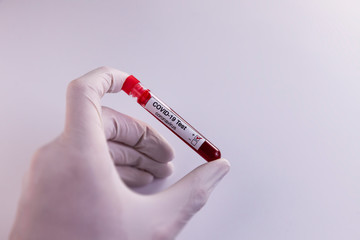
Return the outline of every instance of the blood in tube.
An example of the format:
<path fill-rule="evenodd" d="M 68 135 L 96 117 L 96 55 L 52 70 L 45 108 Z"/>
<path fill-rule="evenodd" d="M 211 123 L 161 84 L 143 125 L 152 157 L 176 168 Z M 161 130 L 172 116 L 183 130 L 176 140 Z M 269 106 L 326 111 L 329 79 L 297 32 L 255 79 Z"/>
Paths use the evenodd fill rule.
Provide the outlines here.
<path fill-rule="evenodd" d="M 143 87 L 138 79 L 131 75 L 127 77 L 121 89 L 129 95 L 136 98 L 138 103 L 156 118 L 194 150 L 207 161 L 212 161 L 220 158 L 221 156 L 220 150 L 209 141 L 187 122 L 149 90 Z"/>

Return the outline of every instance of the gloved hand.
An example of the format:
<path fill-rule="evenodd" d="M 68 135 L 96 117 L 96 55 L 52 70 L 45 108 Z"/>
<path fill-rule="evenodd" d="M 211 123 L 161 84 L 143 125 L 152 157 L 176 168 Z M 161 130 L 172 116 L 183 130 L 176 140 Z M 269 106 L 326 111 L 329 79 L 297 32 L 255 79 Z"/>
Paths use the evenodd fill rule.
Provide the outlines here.
<path fill-rule="evenodd" d="M 131 186 L 140 186 L 149 183 L 155 178 L 167 177 L 172 171 L 172 166 L 169 161 L 173 158 L 173 151 L 164 139 L 150 127 L 137 120 L 108 108 L 101 108 L 100 98 L 107 92 L 119 92 L 125 79 L 128 75 L 117 70 L 103 67 L 91 72 L 69 83 L 67 94 L 66 123 L 63 133 L 53 141 L 37 151 L 33 157 L 30 168 L 24 179 L 24 184 L 15 222 L 11 234 L 11 240 L 58 240 L 92 240 L 132 239 L 136 240 L 157 239 L 173 239 L 190 219 L 206 202 L 210 193 L 216 185 L 229 170 L 229 162 L 223 159 L 204 164 L 194 170 L 168 189 L 157 194 L 144 196 L 133 192 L 124 182 Z"/>

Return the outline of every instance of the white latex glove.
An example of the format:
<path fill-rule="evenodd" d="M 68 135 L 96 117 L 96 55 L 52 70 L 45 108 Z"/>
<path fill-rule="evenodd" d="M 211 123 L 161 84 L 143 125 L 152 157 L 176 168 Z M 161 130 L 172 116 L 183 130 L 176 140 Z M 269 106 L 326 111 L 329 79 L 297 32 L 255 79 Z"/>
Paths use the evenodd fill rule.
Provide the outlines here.
<path fill-rule="evenodd" d="M 146 196 L 138 194 L 129 189 L 119 177 L 118 172 L 124 181 L 133 187 L 150 183 L 154 177 L 166 177 L 172 172 L 172 166 L 168 163 L 173 157 L 173 151 L 163 138 L 146 124 L 108 108 L 101 108 L 100 99 L 106 92 L 120 92 L 123 83 L 128 75 L 117 70 L 103 67 L 91 72 L 71 82 L 68 87 L 65 131 L 52 142 L 39 149 L 33 157 L 29 171 L 24 180 L 24 186 L 11 236 L 12 240 L 30 239 L 35 240 L 107 240 L 132 239 L 136 240 L 157 239 L 173 239 L 190 219 L 205 203 L 214 187 L 229 170 L 229 162 L 223 159 L 203 164 L 165 191 L 152 195 Z"/>

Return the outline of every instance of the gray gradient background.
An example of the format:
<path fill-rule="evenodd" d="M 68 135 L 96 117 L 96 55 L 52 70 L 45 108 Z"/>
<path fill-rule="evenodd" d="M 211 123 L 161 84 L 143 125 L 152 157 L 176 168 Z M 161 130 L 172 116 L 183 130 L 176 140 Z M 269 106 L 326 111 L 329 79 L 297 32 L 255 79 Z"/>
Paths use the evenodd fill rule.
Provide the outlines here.
<path fill-rule="evenodd" d="M 133 74 L 219 147 L 232 165 L 231 171 L 215 190 L 208 203 L 191 221 L 177 239 L 237 240 L 242 239 L 300 239 L 360 239 L 360 93 L 360 2 L 356 0 L 300 0 L 180 1 L 34 1 L 6 1 L 0 1 L 0 79 L 1 83 L 0 166 L 0 239 L 6 239 L 13 219 L 21 186 L 21 179 L 35 149 L 60 133 L 64 123 L 65 90 L 69 81 L 99 66 L 108 65 Z M 204 161 L 124 93 L 105 96 L 103 104 L 148 122 L 166 137 L 176 150 L 175 174 L 163 182 L 158 182 L 137 191 L 150 193 L 167 187 Z"/>

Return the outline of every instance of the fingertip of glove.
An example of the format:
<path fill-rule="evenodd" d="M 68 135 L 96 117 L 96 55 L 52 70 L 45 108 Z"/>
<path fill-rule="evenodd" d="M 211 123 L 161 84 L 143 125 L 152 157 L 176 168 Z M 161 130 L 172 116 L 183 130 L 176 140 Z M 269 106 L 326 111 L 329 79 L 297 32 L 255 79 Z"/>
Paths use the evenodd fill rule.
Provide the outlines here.
<path fill-rule="evenodd" d="M 228 171 L 230 170 L 231 166 L 230 162 L 226 159 L 224 158 L 222 158 L 218 160 L 222 167 Z"/>
<path fill-rule="evenodd" d="M 163 163 L 167 163 L 172 161 L 175 157 L 175 152 L 172 146 L 168 144 L 167 145 L 167 141 L 165 145 L 164 143 L 158 145 L 159 151 L 156 157 L 156 160 Z"/>
<path fill-rule="evenodd" d="M 222 175 L 224 175 L 229 172 L 231 166 L 230 162 L 226 159 L 224 158 L 220 158 L 220 159 L 212 161 L 212 162 L 207 163 L 207 164 L 211 164 L 215 165 L 217 170 L 219 170 L 216 172 L 220 172 L 224 174 Z"/>
<path fill-rule="evenodd" d="M 167 176 L 165 177 L 172 175 L 174 171 L 174 164 L 172 162 L 168 162 L 167 164 L 168 170 Z"/>

